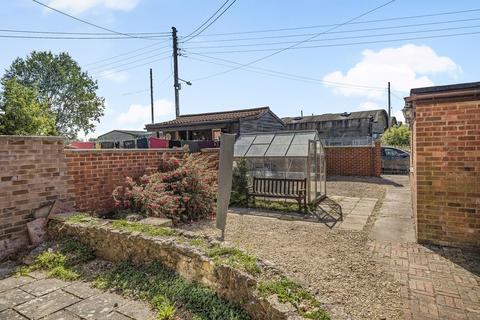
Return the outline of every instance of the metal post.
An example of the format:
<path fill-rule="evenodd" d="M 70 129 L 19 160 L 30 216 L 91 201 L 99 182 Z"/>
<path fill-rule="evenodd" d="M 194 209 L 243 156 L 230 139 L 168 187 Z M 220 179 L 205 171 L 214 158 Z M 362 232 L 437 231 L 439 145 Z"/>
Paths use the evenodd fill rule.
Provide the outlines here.
<path fill-rule="evenodd" d="M 153 72 L 151 67 L 150 69 L 150 91 L 151 109 L 151 122 L 153 125 L 154 121 L 154 108 L 153 91 Z"/>
<path fill-rule="evenodd" d="M 388 84 L 388 122 L 387 127 L 390 128 L 391 124 L 391 86 L 389 81 Z"/>

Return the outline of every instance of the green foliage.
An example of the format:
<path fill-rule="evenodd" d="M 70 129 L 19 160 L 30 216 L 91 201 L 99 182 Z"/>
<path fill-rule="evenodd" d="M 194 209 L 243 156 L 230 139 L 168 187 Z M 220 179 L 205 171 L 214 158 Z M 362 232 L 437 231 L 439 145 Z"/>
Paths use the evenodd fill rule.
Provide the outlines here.
<path fill-rule="evenodd" d="M 261 273 L 261 270 L 257 262 L 258 262 L 256 257 L 248 255 L 239 249 L 234 247 L 228 247 L 216 245 L 211 248 L 207 250 L 207 255 L 217 264 L 225 264 L 230 266 L 234 268 L 241 268 L 252 274 L 257 274 Z"/>
<path fill-rule="evenodd" d="M 94 251 L 88 246 L 73 238 L 69 237 L 65 237 L 57 241 L 58 243 L 58 248 L 59 252 L 65 255 L 67 260 L 66 261 L 66 265 L 71 266 L 81 263 L 84 263 L 94 259 L 95 257 Z"/>
<path fill-rule="evenodd" d="M 68 281 L 74 281 L 79 279 L 80 278 L 80 274 L 72 270 L 67 268 L 64 266 L 57 266 L 47 272 L 47 277 L 52 278 L 56 278 Z"/>
<path fill-rule="evenodd" d="M 230 201 L 231 205 L 243 206 L 247 205 L 248 181 L 247 172 L 247 164 L 245 159 L 242 158 L 236 162 L 236 165 L 233 170 L 232 181 L 232 191 Z"/>
<path fill-rule="evenodd" d="M 24 86 L 14 79 L 11 79 L 4 82 L 4 88 L 0 98 L 0 110 L 4 110 L 4 114 L 0 116 L 0 135 L 56 135 L 55 122 L 55 117 L 46 104 L 37 100 L 38 92 L 34 89 Z"/>
<path fill-rule="evenodd" d="M 383 145 L 398 146 L 403 147 L 410 146 L 410 129 L 404 125 L 399 126 L 393 126 L 383 133 L 381 137 L 381 141 Z"/>
<path fill-rule="evenodd" d="M 140 223 L 125 221 L 127 220 L 117 220 L 112 223 L 113 228 L 130 232 L 138 232 L 148 236 L 157 237 L 157 236 L 162 237 L 167 237 L 176 236 L 177 234 L 173 229 L 160 227 Z"/>
<path fill-rule="evenodd" d="M 103 114 L 104 106 L 104 99 L 97 96 L 96 92 L 98 88 L 97 82 L 92 79 L 87 73 L 82 71 L 77 62 L 72 59 L 68 53 L 62 53 L 55 55 L 50 52 L 40 52 L 34 51 L 24 59 L 20 58 L 15 59 L 2 78 L 2 84 L 5 89 L 9 81 L 13 80 L 35 92 L 35 98 L 41 105 L 45 104 L 54 116 L 55 122 L 55 128 L 58 133 L 71 139 L 75 138 L 77 133 L 82 129 L 87 133 L 94 129 L 94 121 L 98 121 Z"/>
<path fill-rule="evenodd" d="M 189 244 L 192 246 L 205 250 L 207 249 L 209 245 L 206 242 L 206 241 L 200 238 L 197 238 L 189 240 Z"/>
<path fill-rule="evenodd" d="M 250 319 L 245 311 L 237 308 L 220 298 L 213 292 L 196 284 L 187 282 L 173 272 L 167 269 L 158 263 L 154 263 L 144 266 L 133 265 L 131 262 L 122 262 L 117 264 L 108 272 L 99 276 L 95 281 L 95 285 L 105 289 L 107 288 L 119 290 L 134 297 L 148 300 L 159 312 L 159 316 L 170 316 L 174 311 L 174 304 L 179 304 L 199 319 L 223 319 L 227 320 L 242 319 Z"/>
<path fill-rule="evenodd" d="M 47 252 L 49 251 L 41 253 L 37 256 L 33 265 L 31 266 L 35 269 L 33 270 L 40 269 L 52 269 L 60 266 L 64 266 L 66 261 L 66 256 L 60 253 L 52 252 Z"/>
<path fill-rule="evenodd" d="M 76 224 L 83 223 L 91 221 L 92 217 L 85 213 L 76 213 L 66 218 L 66 222 L 72 224 Z"/>
<path fill-rule="evenodd" d="M 313 295 L 296 283 L 286 278 L 281 278 L 283 279 L 263 282 L 258 285 L 258 290 L 261 296 L 265 297 L 265 298 L 271 295 L 276 295 L 281 303 L 291 303 L 303 317 L 310 319 L 324 320 L 328 320 L 331 318 L 320 308 L 320 304 Z"/>

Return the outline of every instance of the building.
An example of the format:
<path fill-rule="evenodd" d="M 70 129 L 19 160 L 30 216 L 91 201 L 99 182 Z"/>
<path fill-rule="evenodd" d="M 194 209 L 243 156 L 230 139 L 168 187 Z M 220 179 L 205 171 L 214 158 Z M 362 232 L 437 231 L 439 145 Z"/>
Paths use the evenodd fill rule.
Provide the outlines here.
<path fill-rule="evenodd" d="M 409 97 L 405 98 L 406 104 L 404 111 L 405 117 L 412 130 L 411 139 L 411 178 L 412 202 L 416 224 L 416 235 L 418 242 L 457 246 L 480 247 L 480 82 L 412 89 Z"/>
<path fill-rule="evenodd" d="M 342 140 L 362 139 L 369 137 L 378 138 L 388 127 L 388 114 L 384 109 L 377 110 L 361 111 L 357 112 L 331 113 L 318 115 L 282 118 L 286 125 L 288 130 L 309 130 L 316 129 L 323 140 L 328 139 L 334 141 L 335 139 Z"/>
<path fill-rule="evenodd" d="M 153 133 L 145 131 L 120 130 L 113 130 L 109 132 L 102 135 L 98 136 L 96 141 L 101 144 L 102 148 L 133 148 L 137 147 L 137 140 L 150 137 Z"/>
<path fill-rule="evenodd" d="M 146 130 L 150 132 L 161 132 L 161 135 L 170 140 L 219 140 L 221 132 L 238 134 L 243 133 L 276 131 L 285 129 L 285 123 L 279 118 L 267 106 L 257 108 L 218 112 L 184 115 L 178 116 L 176 119 L 160 123 L 150 124 L 146 124 Z"/>

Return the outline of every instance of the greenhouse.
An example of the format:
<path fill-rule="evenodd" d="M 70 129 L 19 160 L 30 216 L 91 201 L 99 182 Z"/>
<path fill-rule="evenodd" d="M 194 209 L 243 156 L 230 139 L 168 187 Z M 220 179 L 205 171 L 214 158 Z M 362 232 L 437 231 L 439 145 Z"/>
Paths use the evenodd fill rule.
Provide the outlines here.
<path fill-rule="evenodd" d="M 306 199 L 308 203 L 316 202 L 322 199 L 326 196 L 326 165 L 324 148 L 315 129 L 311 131 L 299 131 L 301 132 L 282 131 L 270 133 L 260 133 L 244 134 L 239 136 L 235 143 L 234 150 L 234 159 L 237 161 L 242 158 L 246 160 L 247 170 L 247 176 L 251 184 L 254 178 L 273 178 L 268 180 L 282 179 L 286 180 L 293 179 L 291 180 L 306 179 Z M 275 189 L 273 188 L 270 192 L 274 193 Z"/>

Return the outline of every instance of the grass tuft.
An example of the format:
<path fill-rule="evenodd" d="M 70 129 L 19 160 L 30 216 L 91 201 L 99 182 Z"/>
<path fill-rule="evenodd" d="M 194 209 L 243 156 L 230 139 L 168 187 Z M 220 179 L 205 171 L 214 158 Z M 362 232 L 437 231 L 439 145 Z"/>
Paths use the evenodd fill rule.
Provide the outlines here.
<path fill-rule="evenodd" d="M 77 224 L 82 223 L 91 222 L 95 219 L 89 215 L 85 213 L 76 213 L 66 218 L 66 222 L 72 224 Z"/>
<path fill-rule="evenodd" d="M 207 250 L 207 255 L 217 264 L 225 264 L 235 268 L 242 268 L 248 272 L 252 274 L 260 274 L 261 270 L 257 262 L 258 262 L 256 257 L 249 255 L 237 248 L 233 247 L 226 247 L 218 245 L 214 245 L 213 247 Z"/>
<path fill-rule="evenodd" d="M 175 231 L 169 228 L 159 227 L 140 223 L 125 221 L 127 220 L 117 220 L 112 223 L 112 227 L 116 229 L 131 232 L 138 232 L 148 236 L 158 237 L 167 237 L 176 236 L 177 234 Z"/>
<path fill-rule="evenodd" d="M 80 274 L 72 270 L 67 268 L 64 266 L 58 266 L 54 268 L 47 272 L 47 277 L 52 278 L 56 278 L 68 281 L 74 281 L 79 279 L 80 278 Z"/>
<path fill-rule="evenodd" d="M 283 278 L 279 280 L 273 280 L 260 283 L 258 287 L 258 290 L 261 296 L 267 297 L 271 295 L 276 295 L 281 303 L 291 303 L 303 317 L 310 319 L 321 320 L 328 320 L 331 318 L 320 308 L 321 306 L 314 296 L 298 284 L 286 278 Z"/>

